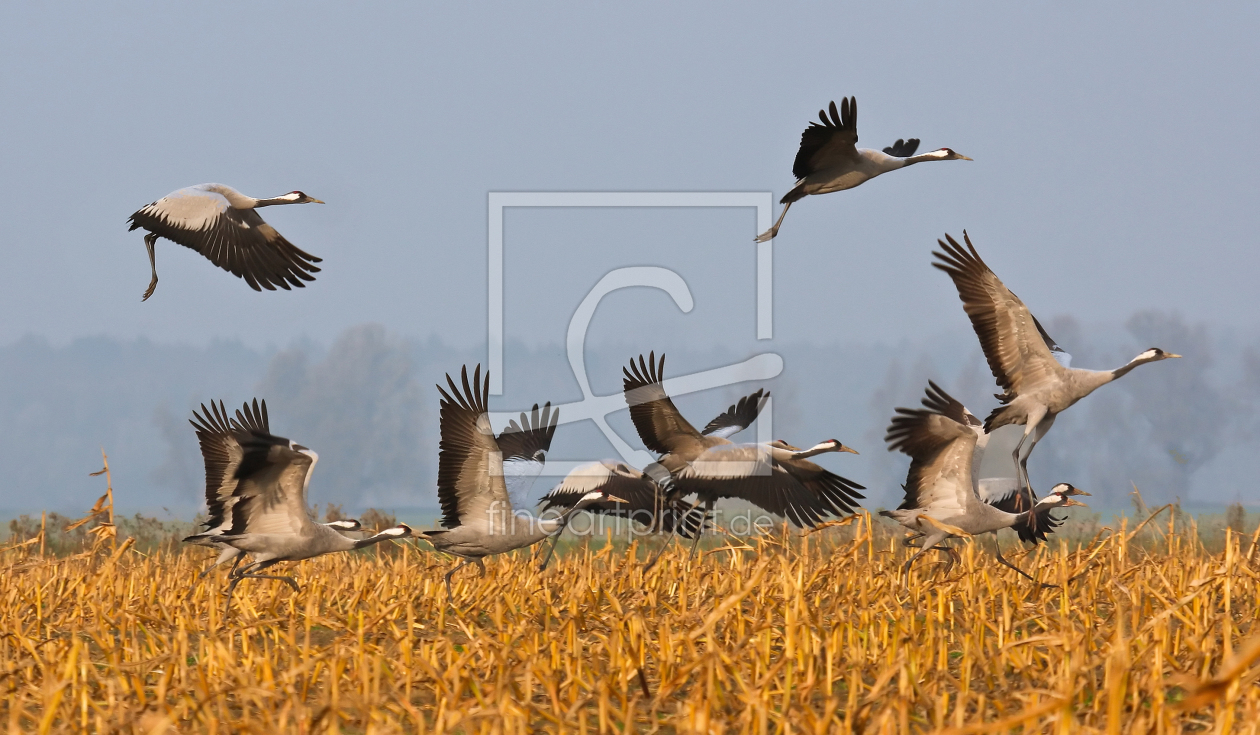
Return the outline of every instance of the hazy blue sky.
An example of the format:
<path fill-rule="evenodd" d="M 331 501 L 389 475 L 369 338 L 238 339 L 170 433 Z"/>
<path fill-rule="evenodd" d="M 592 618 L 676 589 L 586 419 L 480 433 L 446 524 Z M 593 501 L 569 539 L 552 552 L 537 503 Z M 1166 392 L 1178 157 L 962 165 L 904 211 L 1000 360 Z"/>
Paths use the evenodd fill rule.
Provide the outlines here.
<path fill-rule="evenodd" d="M 531 3 L 526 6 L 308 3 L 4 4 L 0 9 L 0 125 L 3 131 L 0 209 L 5 266 L 0 273 L 0 342 L 35 332 L 56 341 L 97 334 L 205 344 L 211 337 L 238 337 L 250 345 L 287 344 L 298 334 L 325 341 L 349 325 L 375 321 L 398 333 L 471 345 L 484 339 L 487 191 L 558 190 L 786 191 L 800 131 L 828 100 L 857 95 L 861 145 L 880 148 L 899 137 L 920 136 L 925 150 L 948 145 L 976 160 L 919 165 L 847 192 L 808 199 L 793 209 L 776 244 L 776 337 L 817 342 L 914 339 L 966 325 L 949 280 L 927 266 L 935 237 L 967 228 L 992 266 L 1039 313 L 1112 323 L 1151 306 L 1224 326 L 1253 327 L 1260 302 L 1255 130 L 1260 122 L 1260 10 L 1250 2 L 1206 6 L 1019 3 L 881 4 L 874 10 L 847 4 L 633 5 Z M 665 265 L 683 274 L 697 298 L 696 311 L 681 316 L 659 292 L 624 293 L 605 302 L 592 336 L 620 341 L 664 328 L 721 344 L 752 342 L 753 211 L 515 211 L 506 220 L 509 335 L 534 343 L 561 342 L 572 309 L 600 275 L 622 264 Z M 208 181 L 224 182 L 261 198 L 300 188 L 329 204 L 270 209 L 265 216 L 293 242 L 325 259 L 325 272 L 304 292 L 258 294 L 181 246 L 160 242 L 158 293 L 141 304 L 149 272 L 140 234 L 126 232 L 129 213 L 178 187 Z"/>

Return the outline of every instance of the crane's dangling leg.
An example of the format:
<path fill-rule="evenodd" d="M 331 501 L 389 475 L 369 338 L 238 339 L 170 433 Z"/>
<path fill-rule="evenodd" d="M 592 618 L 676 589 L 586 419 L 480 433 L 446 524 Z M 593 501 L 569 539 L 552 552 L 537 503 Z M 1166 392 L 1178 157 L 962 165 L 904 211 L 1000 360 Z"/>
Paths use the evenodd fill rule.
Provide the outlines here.
<path fill-rule="evenodd" d="M 913 543 L 913 542 L 925 536 L 926 534 L 922 532 L 916 532 L 902 539 L 902 545 L 909 548 L 919 548 L 921 545 Z"/>
<path fill-rule="evenodd" d="M 256 574 L 258 572 L 278 564 L 281 560 L 269 560 L 260 562 L 255 562 L 245 566 L 236 571 L 225 594 L 226 598 L 225 616 L 230 609 L 230 603 L 233 592 L 242 579 L 268 579 L 287 582 L 296 592 L 301 592 L 299 587 L 292 577 Z"/>
<path fill-rule="evenodd" d="M 562 517 L 560 526 L 557 531 L 551 534 L 549 538 L 551 542 L 550 548 L 547 554 L 539 568 L 540 572 L 545 570 L 557 546 L 559 536 L 562 535 L 573 512 L 572 510 Z M 483 577 L 484 575 L 484 566 L 483 568 Z"/>
<path fill-rule="evenodd" d="M 549 537 L 550 545 L 548 550 L 539 568 L 540 572 L 545 570 L 550 560 L 554 554 L 558 541 L 559 532 Z"/>
<path fill-rule="evenodd" d="M 941 545 L 934 548 L 934 550 L 946 556 L 946 566 L 942 574 L 947 577 L 952 568 L 960 559 L 956 550 L 950 546 Z"/>
<path fill-rule="evenodd" d="M 1023 488 L 1033 493 L 1026 469 L 1027 455 L 1021 460 L 1021 451 L 1024 445 L 1034 433 L 1049 410 L 1043 405 L 1036 407 L 1028 414 L 1023 435 L 1013 451 L 1012 460 L 1018 469 L 1017 473 Z M 1031 455 L 1031 445 L 1029 453 Z"/>
<path fill-rule="evenodd" d="M 147 300 L 153 293 L 158 282 L 158 277 L 156 272 L 155 257 L 155 244 L 159 235 L 150 232 L 146 234 L 144 239 L 151 265 L 152 274 L 150 283 L 142 298 L 142 302 Z"/>
<path fill-rule="evenodd" d="M 645 573 L 651 569 L 659 560 L 672 541 L 676 532 L 676 529 L 671 529 L 660 548 L 644 568 Z"/>
<path fill-rule="evenodd" d="M 185 598 L 186 601 L 192 597 L 196 589 L 196 585 L 210 573 L 214 569 L 226 561 L 226 559 L 222 559 L 216 561 L 198 575 Z M 244 557 L 244 552 L 237 551 L 233 559 L 233 563 L 229 571 L 229 580 L 233 577 L 241 561 Z"/>
<path fill-rule="evenodd" d="M 680 516 L 675 517 L 671 524 L 669 531 L 661 547 L 655 555 L 644 568 L 645 573 L 651 569 L 659 560 L 673 539 L 678 532 L 679 527 L 685 520 L 688 514 L 699 505 L 699 501 L 691 505 L 691 507 Z M 664 508 L 657 511 L 657 517 L 663 524 L 664 512 Z M 703 531 L 704 525 L 703 520 L 697 532 L 697 538 Z"/>
<path fill-rule="evenodd" d="M 1041 582 L 1022 570 L 1018 567 L 1004 558 L 1000 551 L 1000 544 L 995 534 L 995 554 L 1000 563 L 1014 570 L 1018 573 L 1036 584 L 1046 587 L 1058 588 L 1058 585 L 1050 584 Z"/>
<path fill-rule="evenodd" d="M 483 575 L 485 570 L 484 566 L 478 558 L 468 558 L 447 573 L 444 577 L 448 594 L 448 598 L 453 596 L 452 594 L 451 579 L 454 574 L 464 567 L 474 562 L 475 561 L 482 566 Z"/>
<path fill-rule="evenodd" d="M 755 242 L 760 243 L 771 241 L 776 236 L 782 222 L 792 202 L 787 202 L 784 207 L 776 223 L 768 230 L 755 238 Z"/>
<path fill-rule="evenodd" d="M 926 535 L 921 549 L 909 559 L 903 566 L 904 583 L 908 585 L 909 579 L 909 572 L 914 561 L 925 552 L 934 547 L 939 543 L 947 538 L 948 534 L 942 531 L 937 531 L 929 536 Z"/>
<path fill-rule="evenodd" d="M 957 552 L 951 547 L 942 544 L 933 548 L 933 550 L 945 555 L 947 560 L 944 574 L 947 575 L 954 565 L 959 559 Z M 922 532 L 916 532 L 902 539 L 902 545 L 909 548 L 921 548 L 920 544 L 913 543 L 927 535 Z"/>
<path fill-rule="evenodd" d="M 1027 450 L 1019 461 L 1020 471 L 1031 494 L 1034 500 L 1037 495 L 1032 490 L 1028 476 L 1027 465 L 1028 460 L 1039 441 L 1048 433 L 1054 422 L 1057 414 L 1053 414 L 1047 413 L 1039 422 L 1029 437 L 1029 441 Z"/>

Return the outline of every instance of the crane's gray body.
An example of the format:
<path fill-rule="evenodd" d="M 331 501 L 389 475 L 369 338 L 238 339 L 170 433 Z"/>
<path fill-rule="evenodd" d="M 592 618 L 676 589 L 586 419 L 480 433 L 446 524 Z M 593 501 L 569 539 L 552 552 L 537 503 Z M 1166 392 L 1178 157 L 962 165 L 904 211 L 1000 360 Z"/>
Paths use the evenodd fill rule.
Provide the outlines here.
<path fill-rule="evenodd" d="M 437 550 L 467 559 L 476 559 L 503 553 L 530 546 L 559 531 L 564 525 L 564 517 L 544 519 L 522 512 L 513 512 L 508 508 L 503 518 L 487 523 L 464 524 L 451 529 L 427 531 L 422 534 Z"/>
<path fill-rule="evenodd" d="M 853 188 L 877 176 L 909 165 L 908 159 L 894 157 L 877 150 L 863 148 L 854 150 L 854 154 L 839 161 L 833 166 L 817 171 L 797 181 L 787 198 L 791 201 L 810 195 L 824 194 Z"/>

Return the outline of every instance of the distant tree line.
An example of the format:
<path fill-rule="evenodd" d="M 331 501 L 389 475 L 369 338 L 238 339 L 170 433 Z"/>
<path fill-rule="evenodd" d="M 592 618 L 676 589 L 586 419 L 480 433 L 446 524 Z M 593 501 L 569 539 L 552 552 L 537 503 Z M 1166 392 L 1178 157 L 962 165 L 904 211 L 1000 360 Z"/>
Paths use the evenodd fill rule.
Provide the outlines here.
<path fill-rule="evenodd" d="M 59 348 L 32 336 L 0 348 L 0 455 L 6 470 L 0 497 L 0 517 L 49 510 L 76 513 L 97 489 L 86 473 L 99 468 L 102 446 L 110 455 L 120 507 L 188 520 L 201 504 L 204 478 L 195 438 L 187 420 L 198 405 L 220 397 L 231 410 L 255 396 L 268 400 L 273 431 L 310 447 L 321 455 L 311 484 L 311 503 L 341 505 L 351 515 L 370 507 L 392 510 L 436 507 L 437 391 L 445 373 L 485 360 L 484 347 L 454 347 L 435 338 L 415 340 L 392 335 L 378 324 L 349 327 L 327 347 L 304 341 L 279 350 L 254 350 L 234 342 L 215 342 L 202 347 L 155 344 L 146 340 L 84 339 Z M 1260 341 L 1226 337 L 1170 314 L 1143 311 L 1119 327 L 1085 327 L 1070 318 L 1051 319 L 1046 326 L 1079 367 L 1112 369 L 1151 345 L 1177 351 L 1187 357 L 1142 368 L 1064 413 L 1038 450 L 1030 468 L 1036 487 L 1068 480 L 1095 493 L 1094 505 L 1124 507 L 1135 484 L 1150 503 L 1201 500 L 1220 504 L 1260 500 L 1248 481 L 1259 459 L 1248 448 L 1260 440 Z M 641 351 L 668 351 L 667 376 L 731 365 L 761 351 L 783 355 L 784 374 L 764 384 L 773 393 L 773 436 L 801 445 L 835 437 L 863 452 L 828 462 L 835 469 L 869 487 L 869 507 L 897 504 L 906 467 L 903 457 L 884 450 L 883 433 L 894 406 L 916 406 L 928 379 L 937 380 L 982 417 L 996 404 L 994 382 L 969 330 L 912 343 L 823 345 L 755 343 L 744 349 L 673 344 L 669 334 L 587 347 L 587 370 L 595 394 L 618 394 L 622 366 Z M 522 410 L 547 400 L 560 403 L 582 399 L 563 348 L 507 343 L 503 395 L 492 400 L 492 408 Z M 611 456 L 612 448 L 592 424 L 561 425 L 551 458 L 586 461 Z M 684 413 L 702 421 L 758 386 L 749 383 L 675 398 Z M 609 416 L 610 424 L 633 445 L 641 446 L 624 411 Z M 536 498 L 557 481 L 544 476 L 533 490 Z"/>

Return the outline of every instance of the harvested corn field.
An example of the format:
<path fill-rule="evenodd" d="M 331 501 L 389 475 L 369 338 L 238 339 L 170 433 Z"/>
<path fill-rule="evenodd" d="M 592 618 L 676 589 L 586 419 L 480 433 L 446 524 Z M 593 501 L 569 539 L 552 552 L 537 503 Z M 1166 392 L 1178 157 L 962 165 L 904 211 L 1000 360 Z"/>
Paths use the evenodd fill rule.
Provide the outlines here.
<path fill-rule="evenodd" d="M 905 554 L 897 536 L 864 514 L 856 523 L 800 537 L 765 537 L 751 546 L 710 547 L 690 563 L 680 547 L 645 575 L 639 547 L 573 547 L 541 574 L 526 552 L 490 560 L 485 578 L 470 569 L 455 577 L 454 597 L 448 601 L 441 578 L 450 560 L 414 546 L 329 556 L 293 566 L 302 593 L 276 582 L 253 580 L 242 586 L 226 616 L 221 597 L 225 575 L 211 575 L 184 599 L 208 556 L 197 551 L 138 553 L 126 544 L 65 558 L 41 557 L 35 544 L 9 550 L 2 559 L 6 582 L 0 606 L 0 710 L 9 731 L 240 732 L 926 732 L 1116 732 L 1247 731 L 1260 721 L 1260 694 L 1248 669 L 1258 650 L 1248 642 L 1260 597 L 1251 538 L 1230 534 L 1225 550 L 1211 554 L 1193 529 L 1180 530 L 1157 519 L 1137 532 L 1121 527 L 1069 549 L 1065 543 L 1013 561 L 1059 588 L 1038 588 L 994 562 L 985 542 L 966 543 L 947 577 L 942 563 L 916 565 L 906 586 L 897 579 Z"/>

